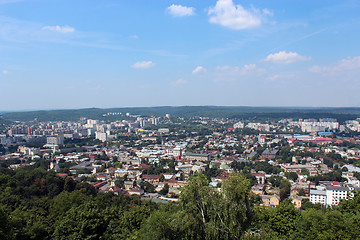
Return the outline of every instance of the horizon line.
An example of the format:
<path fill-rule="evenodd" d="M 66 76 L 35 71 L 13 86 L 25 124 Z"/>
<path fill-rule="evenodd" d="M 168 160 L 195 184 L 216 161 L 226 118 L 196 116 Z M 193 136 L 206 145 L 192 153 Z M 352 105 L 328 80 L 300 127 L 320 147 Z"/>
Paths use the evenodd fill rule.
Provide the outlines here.
<path fill-rule="evenodd" d="M 47 108 L 41 109 L 29 109 L 7 110 L 0 110 L 0 114 L 18 112 L 24 112 L 45 111 L 58 111 L 75 110 L 96 109 L 104 109 L 102 110 L 110 109 L 114 109 L 135 108 L 154 108 L 169 107 L 173 108 L 188 107 L 234 107 L 255 108 L 290 108 L 307 109 L 305 108 L 314 109 L 324 109 L 328 108 L 333 109 L 344 108 L 342 109 L 351 108 L 359 108 L 360 110 L 360 107 L 351 106 L 295 106 L 256 106 L 234 105 L 171 105 L 173 106 L 167 105 L 157 105 L 153 106 L 134 106 L 112 107 L 93 107 L 71 108 L 53 108 L 45 109 Z"/>

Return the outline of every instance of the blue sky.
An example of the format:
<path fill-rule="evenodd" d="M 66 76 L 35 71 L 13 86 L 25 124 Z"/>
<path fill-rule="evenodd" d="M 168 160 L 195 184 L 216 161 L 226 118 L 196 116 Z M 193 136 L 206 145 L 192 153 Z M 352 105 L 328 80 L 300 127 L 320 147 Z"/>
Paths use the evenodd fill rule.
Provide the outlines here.
<path fill-rule="evenodd" d="M 130 0 L 126 1 L 116 0 L 97 1 L 93 0 L 0 0 L 0 110 L 58 109 L 95 107 L 211 105 L 262 106 L 329 106 L 360 107 L 360 46 L 360 1 L 356 0 L 247 0 L 177 1 L 155 0 Z"/>

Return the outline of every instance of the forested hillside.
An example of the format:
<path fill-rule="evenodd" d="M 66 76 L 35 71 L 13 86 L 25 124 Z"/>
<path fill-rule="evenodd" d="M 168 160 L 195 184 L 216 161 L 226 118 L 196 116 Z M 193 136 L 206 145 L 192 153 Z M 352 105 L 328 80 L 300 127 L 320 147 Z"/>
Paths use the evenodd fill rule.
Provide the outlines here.
<path fill-rule="evenodd" d="M 336 207 L 327 209 L 317 205 L 306 203 L 304 209 L 299 210 L 295 208 L 289 199 L 283 200 L 277 208 L 261 208 L 256 203 L 256 197 L 250 194 L 250 185 L 247 179 L 238 173 L 231 175 L 228 181 L 223 184 L 220 192 L 209 186 L 207 178 L 203 175 L 193 176 L 187 186 L 183 188 L 179 204 L 157 204 L 134 197 L 122 195 L 116 196 L 111 193 L 104 194 L 96 192 L 95 188 L 85 183 L 78 183 L 69 178 L 58 177 L 55 172 L 43 170 L 41 163 L 33 166 L 11 170 L 0 167 L 0 239 L 183 239 L 357 239 L 360 233 L 358 225 L 360 218 L 360 195 L 355 193 L 354 199 L 342 202 Z"/>
<path fill-rule="evenodd" d="M 224 106 L 182 106 L 178 107 L 164 106 L 162 107 L 146 107 L 112 108 L 107 109 L 93 108 L 83 109 L 53 110 L 30 111 L 22 112 L 8 112 L 3 114 L 4 119 L 23 121 L 31 121 L 35 119 L 39 121 L 74 121 L 78 120 L 82 117 L 93 119 L 110 120 L 121 119 L 125 117 L 124 114 L 128 113 L 145 116 L 163 116 L 170 113 L 172 116 L 189 117 L 199 116 L 204 117 L 223 118 L 242 119 L 247 120 L 247 119 L 270 120 L 286 118 L 334 118 L 341 122 L 350 119 L 355 119 L 360 116 L 360 108 L 309 108 L 273 107 L 250 107 L 236 106 L 232 107 Z M 112 112 L 119 113 L 123 115 L 105 115 Z"/>

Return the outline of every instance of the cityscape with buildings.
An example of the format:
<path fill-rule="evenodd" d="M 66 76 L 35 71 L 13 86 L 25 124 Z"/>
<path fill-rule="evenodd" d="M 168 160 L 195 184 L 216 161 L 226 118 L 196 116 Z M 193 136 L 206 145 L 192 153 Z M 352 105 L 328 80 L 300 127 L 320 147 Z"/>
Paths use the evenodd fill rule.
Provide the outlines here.
<path fill-rule="evenodd" d="M 136 0 L 112 0 L 100 1 L 78 0 L 0 0 L 0 240 L 274 240 L 317 240 L 360 239 L 360 0 L 256 0 L 158 1 Z"/>
<path fill-rule="evenodd" d="M 340 123 L 334 118 L 310 119 L 283 119 L 276 121 L 241 121 L 230 119 L 203 117 L 195 117 L 186 119 L 182 117 L 173 117 L 169 114 L 161 116 L 142 116 L 129 113 L 107 113 L 126 117 L 128 120 L 103 121 L 81 117 L 79 121 L 15 122 L 8 125 L 0 136 L 2 151 L 1 162 L 12 162 L 7 167 L 13 169 L 34 164 L 38 159 L 45 159 L 49 161 L 48 169 L 55 172 L 59 176 L 89 183 L 100 192 L 110 192 L 129 195 L 135 194 L 147 199 L 159 199 L 165 201 L 178 201 L 181 190 L 187 183 L 189 177 L 199 172 L 204 173 L 209 179 L 211 186 L 216 189 L 234 172 L 239 171 L 244 173 L 251 182 L 251 192 L 257 196 L 258 204 L 266 206 L 277 206 L 284 198 L 291 198 L 297 209 L 308 202 L 328 206 L 337 205 L 341 199 L 350 199 L 354 190 L 360 189 L 360 119 L 350 119 Z M 289 185 L 285 190 L 280 185 L 285 182 Z"/>

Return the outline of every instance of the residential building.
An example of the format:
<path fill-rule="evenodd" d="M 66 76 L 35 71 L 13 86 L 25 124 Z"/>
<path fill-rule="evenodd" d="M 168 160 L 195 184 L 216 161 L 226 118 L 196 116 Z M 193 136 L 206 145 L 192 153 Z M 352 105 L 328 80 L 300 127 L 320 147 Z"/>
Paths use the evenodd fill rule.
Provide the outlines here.
<path fill-rule="evenodd" d="M 341 186 L 327 186 L 326 185 L 325 190 L 310 190 L 310 202 L 315 203 L 313 204 L 319 203 L 328 206 L 338 205 L 341 199 L 347 199 L 352 196 L 351 195 L 351 191 L 355 190 L 354 189 L 353 187 Z"/>
<path fill-rule="evenodd" d="M 262 201 L 264 206 L 267 207 L 273 207 L 278 206 L 280 202 L 280 198 L 279 196 L 275 194 L 276 195 L 260 195 Z"/>
<path fill-rule="evenodd" d="M 326 205 L 327 201 L 326 200 L 326 191 L 322 190 L 310 190 L 310 202 L 314 204 L 320 203 L 321 204 Z"/>

